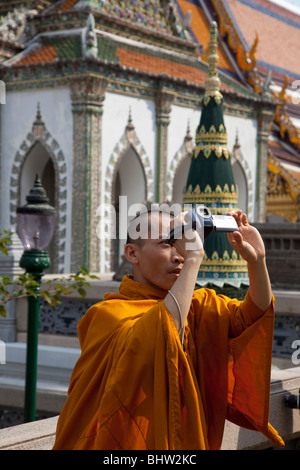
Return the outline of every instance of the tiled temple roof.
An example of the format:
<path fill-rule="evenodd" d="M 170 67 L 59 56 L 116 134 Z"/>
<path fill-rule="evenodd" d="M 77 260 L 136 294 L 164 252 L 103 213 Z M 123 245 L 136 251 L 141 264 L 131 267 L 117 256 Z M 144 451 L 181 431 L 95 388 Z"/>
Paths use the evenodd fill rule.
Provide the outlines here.
<path fill-rule="evenodd" d="M 117 63 L 121 66 L 141 72 L 150 73 L 157 76 L 163 74 L 168 77 L 183 80 L 196 85 L 204 86 L 207 73 L 205 64 L 201 64 L 196 58 L 192 60 L 185 60 L 169 54 L 164 54 L 151 50 L 151 48 L 143 49 L 136 47 L 117 44 L 104 37 L 98 37 L 98 58 Z M 20 54 L 19 59 L 14 61 L 13 65 L 18 66 L 34 64 L 40 64 L 53 63 L 61 59 L 77 59 L 82 57 L 81 42 L 81 36 L 73 34 L 68 36 L 45 36 L 33 47 L 27 52 Z M 234 87 L 222 82 L 222 90 L 235 92 Z"/>
<path fill-rule="evenodd" d="M 257 67 L 263 71 L 271 69 L 276 76 L 282 76 L 287 73 L 291 78 L 300 78 L 300 16 L 293 13 L 267 0 L 222 0 L 238 31 L 246 47 L 249 51 L 255 40 L 257 32 L 259 39 L 256 51 L 257 59 Z"/>
<path fill-rule="evenodd" d="M 176 0 L 164 3 L 157 0 L 111 0 L 104 2 L 90 0 L 89 4 L 93 12 L 96 24 L 97 48 L 96 59 L 120 65 L 124 69 L 132 69 L 141 73 L 147 73 L 157 76 L 164 74 L 170 78 L 185 80 L 189 83 L 203 87 L 207 73 L 207 65 L 204 63 L 211 19 L 217 19 L 220 33 L 219 42 L 219 61 L 218 65 L 221 81 L 221 89 L 246 95 L 260 96 L 252 82 L 253 70 L 257 72 L 263 83 L 270 68 L 273 74 L 272 81 L 281 88 L 286 74 L 290 82 L 300 76 L 300 16 L 292 13 L 266 0 Z M 6 63 L 9 67 L 56 63 L 62 60 L 80 60 L 84 55 L 82 40 L 82 33 L 85 27 L 88 10 L 80 9 L 77 0 L 61 0 L 57 2 L 44 0 L 40 15 L 34 19 L 37 32 L 25 45 L 25 49 Z M 283 141 L 285 145 L 281 148 L 274 146 L 274 141 L 270 141 L 270 147 L 276 157 L 299 167 L 299 160 L 294 156 L 294 152 L 300 152 L 300 130 L 299 134 L 299 149 L 297 138 L 289 142 L 289 125 L 295 134 L 295 126 L 285 118 L 284 122 L 276 121 L 277 126 L 284 125 L 281 136 L 277 130 L 274 135 Z M 282 110 L 277 114 L 284 113 L 284 118 L 290 113 L 295 120 L 300 119 L 300 106 L 287 94 L 284 101 L 275 96 L 282 105 Z M 191 12 L 190 21 L 183 29 L 182 23 Z M 162 4 L 173 7 L 167 12 L 162 8 Z M 291 153 L 286 149 L 291 144 Z M 160 6 L 153 15 L 154 8 Z"/>
<path fill-rule="evenodd" d="M 187 15 L 190 10 L 191 12 L 191 29 L 192 35 L 198 43 L 205 45 L 204 47 L 206 47 L 209 41 L 209 34 L 210 22 L 200 2 L 187 0 L 177 0 L 177 3 L 183 15 Z M 235 75 L 236 72 L 225 51 L 223 44 L 219 44 L 219 57 L 218 68 L 228 72 L 231 74 Z"/>

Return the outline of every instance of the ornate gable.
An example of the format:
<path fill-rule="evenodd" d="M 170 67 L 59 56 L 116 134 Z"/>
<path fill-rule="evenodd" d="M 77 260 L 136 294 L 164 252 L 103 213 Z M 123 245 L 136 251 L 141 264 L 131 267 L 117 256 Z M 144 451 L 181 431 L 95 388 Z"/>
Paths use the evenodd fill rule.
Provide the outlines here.
<path fill-rule="evenodd" d="M 132 24 L 136 24 L 156 31 L 185 38 L 185 31 L 183 23 L 180 21 L 175 3 L 171 0 L 113 0 L 109 2 L 99 2 L 103 4 L 101 10 L 103 13 L 107 13 L 117 18 L 125 20 L 129 20 Z"/>
<path fill-rule="evenodd" d="M 90 7 L 94 12 L 98 11 L 105 15 L 109 15 L 110 19 L 121 20 L 122 22 L 126 21 L 133 25 L 139 26 L 150 29 L 157 32 L 175 36 L 176 37 L 186 38 L 190 39 L 188 29 L 190 18 L 187 16 L 183 22 L 179 15 L 177 4 L 174 0 L 111 0 L 107 1 L 103 0 L 98 1 L 92 0 L 63 0 L 51 11 L 61 12 L 73 9 L 78 9 L 86 7 Z M 118 31 L 122 36 L 122 30 Z"/>

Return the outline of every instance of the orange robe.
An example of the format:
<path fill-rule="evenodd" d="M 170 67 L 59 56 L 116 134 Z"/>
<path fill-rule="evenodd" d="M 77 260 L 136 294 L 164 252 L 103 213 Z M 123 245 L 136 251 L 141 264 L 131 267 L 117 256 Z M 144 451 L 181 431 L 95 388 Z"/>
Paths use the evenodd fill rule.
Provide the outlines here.
<path fill-rule="evenodd" d="M 185 328 L 184 348 L 181 343 L 173 318 L 163 302 L 167 292 L 135 281 L 129 276 L 125 276 L 121 282 L 119 294 L 106 294 L 103 301 L 91 307 L 78 323 L 78 333 L 82 353 L 73 370 L 66 402 L 59 418 L 54 449 L 143 450 L 175 450 L 220 449 L 226 417 L 241 426 L 260 431 L 279 447 L 284 445 L 281 438 L 268 422 L 274 313 L 273 303 L 265 313 L 256 307 L 248 293 L 242 302 L 218 295 L 212 290 L 203 288 L 195 291 Z"/>

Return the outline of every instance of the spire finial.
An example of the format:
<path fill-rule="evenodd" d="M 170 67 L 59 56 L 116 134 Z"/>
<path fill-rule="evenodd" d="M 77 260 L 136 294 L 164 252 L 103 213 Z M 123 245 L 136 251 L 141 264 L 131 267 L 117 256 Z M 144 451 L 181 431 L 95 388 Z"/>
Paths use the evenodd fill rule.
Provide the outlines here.
<path fill-rule="evenodd" d="M 41 123 L 42 121 L 41 113 L 40 108 L 40 104 L 38 101 L 37 106 L 37 110 L 36 119 L 35 123 Z"/>
<path fill-rule="evenodd" d="M 132 117 L 131 107 L 129 107 L 129 111 L 128 120 L 125 131 L 128 140 L 131 144 L 134 140 L 135 136 L 135 128 L 133 124 Z"/>
<path fill-rule="evenodd" d="M 32 127 L 32 132 L 34 136 L 36 139 L 41 137 L 43 134 L 45 130 L 45 125 L 42 118 L 40 108 L 40 104 L 38 101 L 37 106 L 37 111 L 35 120 Z"/>
<path fill-rule="evenodd" d="M 134 128 L 133 122 L 132 119 L 132 114 L 131 105 L 129 108 L 128 122 L 127 123 L 126 130 L 129 131 L 133 130 Z"/>
<path fill-rule="evenodd" d="M 236 135 L 234 147 L 236 149 L 240 148 L 239 137 L 238 132 L 238 128 L 236 131 Z"/>
<path fill-rule="evenodd" d="M 218 74 L 217 66 L 218 60 L 218 44 L 217 40 L 218 32 L 217 23 L 212 21 L 210 28 L 210 39 L 207 57 L 207 61 L 209 65 L 209 73 L 208 77 L 206 81 L 206 90 L 205 95 L 211 95 L 220 94 L 219 89 L 220 91 L 220 80 Z"/>

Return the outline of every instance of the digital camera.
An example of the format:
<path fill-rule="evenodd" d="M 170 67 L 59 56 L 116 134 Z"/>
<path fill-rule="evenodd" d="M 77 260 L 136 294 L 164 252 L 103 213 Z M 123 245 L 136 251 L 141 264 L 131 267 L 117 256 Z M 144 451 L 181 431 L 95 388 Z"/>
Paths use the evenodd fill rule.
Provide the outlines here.
<path fill-rule="evenodd" d="M 199 205 L 198 207 L 187 212 L 184 218 L 185 224 L 176 226 L 171 231 L 167 240 L 167 242 L 172 246 L 176 239 L 181 238 L 183 233 L 187 230 L 192 228 L 198 232 L 202 240 L 203 241 L 212 231 L 221 232 L 229 232 L 238 231 L 238 227 L 235 219 L 233 216 L 223 215 L 212 215 L 209 209 L 203 205 Z"/>

